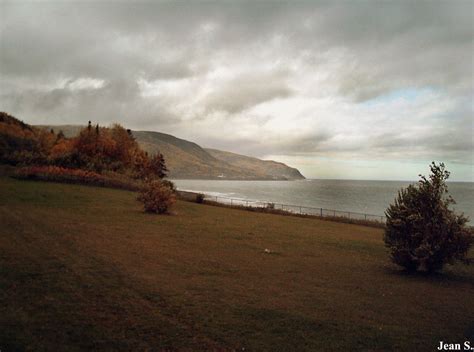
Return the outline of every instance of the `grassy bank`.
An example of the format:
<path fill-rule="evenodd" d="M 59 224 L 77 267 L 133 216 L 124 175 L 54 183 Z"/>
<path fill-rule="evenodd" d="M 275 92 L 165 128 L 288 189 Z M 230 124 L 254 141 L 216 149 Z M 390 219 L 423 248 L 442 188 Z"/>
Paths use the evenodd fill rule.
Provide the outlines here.
<path fill-rule="evenodd" d="M 445 273 L 431 277 L 421 275 L 407 276 L 388 262 L 380 229 L 320 220 L 251 212 L 179 201 L 172 216 L 154 216 L 143 213 L 132 192 L 81 186 L 15 180 L 3 177 L 0 181 L 0 347 L 1 351 L 20 350 L 243 350 L 380 350 L 434 351 L 440 340 L 460 343 L 474 328 L 474 268 L 459 265 L 446 268 Z"/>

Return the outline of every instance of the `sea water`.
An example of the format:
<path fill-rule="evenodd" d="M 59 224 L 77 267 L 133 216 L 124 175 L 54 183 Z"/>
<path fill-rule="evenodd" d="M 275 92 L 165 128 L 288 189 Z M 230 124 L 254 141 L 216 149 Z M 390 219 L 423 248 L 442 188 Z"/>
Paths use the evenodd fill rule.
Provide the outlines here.
<path fill-rule="evenodd" d="M 299 181 L 242 181 L 220 180 L 173 180 L 180 190 L 199 192 L 209 195 L 271 202 L 345 211 L 371 214 L 383 216 L 388 205 L 394 201 L 398 191 L 403 187 L 407 187 L 411 182 L 393 181 L 330 180 L 308 179 Z M 462 212 L 471 219 L 470 224 L 474 224 L 474 183 L 466 182 L 448 182 L 449 193 L 458 203 L 452 206 L 457 212 Z"/>

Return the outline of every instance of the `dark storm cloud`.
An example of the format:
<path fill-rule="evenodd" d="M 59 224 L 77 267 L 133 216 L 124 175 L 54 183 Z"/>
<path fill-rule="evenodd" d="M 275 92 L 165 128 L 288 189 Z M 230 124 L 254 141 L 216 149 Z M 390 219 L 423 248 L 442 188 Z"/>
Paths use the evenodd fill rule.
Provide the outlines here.
<path fill-rule="evenodd" d="M 0 108 L 32 123 L 82 123 L 89 119 L 104 123 L 117 121 L 133 128 L 163 130 L 213 146 L 261 156 L 266 154 L 301 155 L 332 153 L 358 153 L 366 155 L 401 155 L 408 152 L 414 155 L 444 155 L 460 161 L 469 159 L 472 152 L 473 32 L 473 3 L 465 1 L 399 2 L 361 1 L 350 2 L 148 2 L 57 2 L 0 2 Z M 360 110 L 364 103 L 397 91 L 428 88 L 440 93 L 446 103 L 431 99 L 432 108 L 414 103 L 397 112 L 399 105 L 389 101 L 378 110 Z M 227 126 L 226 135 L 209 126 L 216 121 Z M 421 131 L 417 139 L 414 131 Z"/>

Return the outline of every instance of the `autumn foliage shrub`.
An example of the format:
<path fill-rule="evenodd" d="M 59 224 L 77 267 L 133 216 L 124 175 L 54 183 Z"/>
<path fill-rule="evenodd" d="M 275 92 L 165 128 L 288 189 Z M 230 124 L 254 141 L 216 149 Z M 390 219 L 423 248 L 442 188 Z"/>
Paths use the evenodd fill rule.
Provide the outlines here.
<path fill-rule="evenodd" d="M 154 180 L 148 182 L 143 188 L 140 192 L 137 200 L 143 203 L 145 212 L 154 213 L 160 214 L 169 213 L 170 208 L 174 205 L 176 201 L 176 197 L 175 193 L 168 183 L 158 180 Z"/>
<path fill-rule="evenodd" d="M 446 183 L 450 173 L 445 170 L 444 164 L 437 165 L 433 162 L 430 167 L 432 172 L 429 178 L 422 176 L 418 183 L 401 190 L 395 200 L 394 204 L 390 205 L 386 212 L 387 221 L 384 239 L 386 245 L 389 249 L 393 262 L 403 267 L 410 272 L 422 268 L 429 272 L 441 270 L 445 263 L 452 263 L 456 260 L 465 260 L 467 254 L 472 241 L 472 233 L 466 225 L 469 219 L 464 216 L 455 213 L 448 207 L 456 202 L 447 193 L 448 189 Z"/>

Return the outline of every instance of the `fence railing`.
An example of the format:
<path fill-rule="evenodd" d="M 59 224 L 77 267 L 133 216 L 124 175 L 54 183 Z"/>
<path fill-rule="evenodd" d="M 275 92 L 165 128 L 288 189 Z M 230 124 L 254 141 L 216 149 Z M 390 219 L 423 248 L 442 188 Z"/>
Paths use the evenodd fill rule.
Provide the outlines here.
<path fill-rule="evenodd" d="M 312 207 L 308 206 L 287 204 L 238 198 L 233 198 L 220 196 L 216 196 L 204 194 L 204 199 L 231 206 L 237 206 L 261 208 L 273 209 L 298 214 L 325 217 L 340 217 L 357 220 L 375 221 L 381 223 L 385 223 L 385 216 L 349 211 L 344 211 L 331 209 L 327 209 L 322 207 Z"/>

